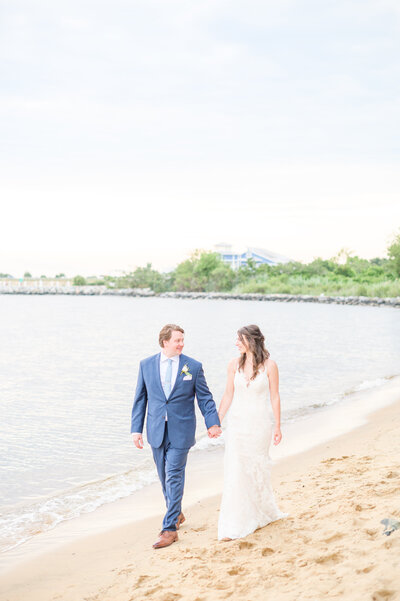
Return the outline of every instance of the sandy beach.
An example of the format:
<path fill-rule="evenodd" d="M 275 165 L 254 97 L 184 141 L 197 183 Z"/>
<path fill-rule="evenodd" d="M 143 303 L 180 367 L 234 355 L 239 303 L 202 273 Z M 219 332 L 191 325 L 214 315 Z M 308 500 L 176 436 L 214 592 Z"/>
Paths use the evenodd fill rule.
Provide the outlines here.
<path fill-rule="evenodd" d="M 1 601 L 142 601 L 207 601 L 222 599 L 252 601 L 273 599 L 280 601 L 336 599 L 356 601 L 383 601 L 400 599 L 400 529 L 385 537 L 380 521 L 386 517 L 400 519 L 400 400 L 369 415 L 367 423 L 304 452 L 283 459 L 272 469 L 273 484 L 280 508 L 290 516 L 271 524 L 243 539 L 226 543 L 217 541 L 217 525 L 222 473 L 217 473 L 213 482 L 205 482 L 197 501 L 185 493 L 191 504 L 184 507 L 187 520 L 179 532 L 179 541 L 168 548 L 155 551 L 152 546 L 160 527 L 160 515 L 114 527 L 108 531 L 79 537 L 50 549 L 44 550 L 4 571 L 1 577 Z M 157 492 L 153 507 L 163 507 Z M 206 479 L 206 470 L 200 471 L 197 478 Z M 147 496 L 155 494 L 149 486 Z M 208 495 L 213 488 L 218 494 Z"/>

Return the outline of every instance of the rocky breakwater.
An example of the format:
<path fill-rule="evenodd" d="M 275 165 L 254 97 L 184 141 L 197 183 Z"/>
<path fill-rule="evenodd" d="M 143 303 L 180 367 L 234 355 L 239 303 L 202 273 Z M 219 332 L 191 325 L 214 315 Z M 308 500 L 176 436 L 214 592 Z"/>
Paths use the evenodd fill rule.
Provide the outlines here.
<path fill-rule="evenodd" d="M 247 293 L 236 294 L 232 293 L 179 292 L 164 292 L 157 296 L 169 298 L 206 299 L 241 300 L 264 301 L 287 302 L 308 302 L 328 304 L 331 303 L 337 304 L 356 305 L 383 306 L 400 307 L 400 297 L 387 298 L 356 296 L 329 296 L 321 295 L 317 296 L 307 295 L 275 294 Z"/>
<path fill-rule="evenodd" d="M 0 294 L 23 295 L 58 295 L 81 296 L 96 296 L 101 295 L 124 296 L 141 296 L 146 297 L 151 296 L 155 296 L 154 292 L 148 289 L 121 289 L 109 288 L 105 286 L 65 286 L 49 285 L 35 286 L 19 284 L 13 285 L 5 285 L 0 282 Z"/>
<path fill-rule="evenodd" d="M 149 289 L 125 289 L 109 288 L 105 286 L 33 286 L 18 284 L 13 285 L 0 283 L 0 294 L 37 295 L 55 295 L 88 296 L 102 295 L 115 296 L 150 297 L 185 299 L 228 300 L 240 300 L 286 302 L 307 302 L 328 304 L 330 303 L 348 305 L 381 306 L 400 307 L 400 297 L 386 298 L 358 296 L 293 295 L 287 294 L 233 293 L 213 292 L 172 292 L 156 293 Z"/>

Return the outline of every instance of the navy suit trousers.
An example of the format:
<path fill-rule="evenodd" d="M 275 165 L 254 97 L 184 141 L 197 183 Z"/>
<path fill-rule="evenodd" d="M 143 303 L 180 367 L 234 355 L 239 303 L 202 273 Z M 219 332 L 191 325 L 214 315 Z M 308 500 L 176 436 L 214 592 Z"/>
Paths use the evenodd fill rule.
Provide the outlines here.
<path fill-rule="evenodd" d="M 167 511 L 163 520 L 162 530 L 175 531 L 179 515 L 181 512 L 185 478 L 185 470 L 188 454 L 190 447 L 185 449 L 175 448 L 171 445 L 168 434 L 168 422 L 165 422 L 165 429 L 163 441 L 160 447 L 156 448 L 152 447 L 153 456 L 161 484 L 167 507 Z"/>

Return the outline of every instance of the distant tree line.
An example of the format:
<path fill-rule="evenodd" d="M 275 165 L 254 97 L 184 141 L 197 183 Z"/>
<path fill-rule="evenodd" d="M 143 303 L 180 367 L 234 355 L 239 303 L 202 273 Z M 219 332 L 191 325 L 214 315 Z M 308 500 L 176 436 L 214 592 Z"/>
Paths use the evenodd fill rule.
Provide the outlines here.
<path fill-rule="evenodd" d="M 330 259 L 317 258 L 307 264 L 295 261 L 273 266 L 266 264 L 256 265 L 252 259 L 248 260 L 246 265 L 234 270 L 220 258 L 219 254 L 213 252 L 195 251 L 190 258 L 178 264 L 174 270 L 168 273 L 161 273 L 154 269 L 150 263 L 120 277 L 110 278 L 106 284 L 121 288 L 148 288 L 157 293 L 168 291 L 223 291 L 236 293 L 245 292 L 299 294 L 326 294 L 364 296 L 400 296 L 400 233 L 388 248 L 388 258 L 376 258 L 368 260 L 355 256 L 345 250 L 341 250 L 338 255 Z"/>

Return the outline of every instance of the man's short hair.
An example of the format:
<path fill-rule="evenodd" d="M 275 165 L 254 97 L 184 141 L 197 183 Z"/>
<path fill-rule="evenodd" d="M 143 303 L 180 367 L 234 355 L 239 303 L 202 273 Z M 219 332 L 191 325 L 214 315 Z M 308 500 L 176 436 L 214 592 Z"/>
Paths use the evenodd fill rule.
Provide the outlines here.
<path fill-rule="evenodd" d="M 169 341 L 172 335 L 172 332 L 176 331 L 180 332 L 184 335 L 184 330 L 179 326 L 175 324 L 166 324 L 161 330 L 159 334 L 159 343 L 162 349 L 163 347 L 164 349 L 164 341 Z"/>

